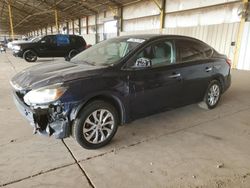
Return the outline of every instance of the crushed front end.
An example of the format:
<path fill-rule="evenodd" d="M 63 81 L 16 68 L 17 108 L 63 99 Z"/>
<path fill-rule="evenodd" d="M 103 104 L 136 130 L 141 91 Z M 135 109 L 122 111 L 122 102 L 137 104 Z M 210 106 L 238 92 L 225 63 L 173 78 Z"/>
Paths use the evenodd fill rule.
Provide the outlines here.
<path fill-rule="evenodd" d="M 44 135 L 50 136 L 54 136 L 55 138 L 60 139 L 67 137 L 70 135 L 70 130 L 68 114 L 70 105 L 66 105 L 60 101 L 53 102 L 49 104 L 43 105 L 27 105 L 24 100 L 24 96 L 30 91 L 28 90 L 22 90 L 14 87 L 13 94 L 14 101 L 19 111 L 30 123 L 33 127 L 34 128 L 34 132 L 32 133 L 38 133 Z"/>

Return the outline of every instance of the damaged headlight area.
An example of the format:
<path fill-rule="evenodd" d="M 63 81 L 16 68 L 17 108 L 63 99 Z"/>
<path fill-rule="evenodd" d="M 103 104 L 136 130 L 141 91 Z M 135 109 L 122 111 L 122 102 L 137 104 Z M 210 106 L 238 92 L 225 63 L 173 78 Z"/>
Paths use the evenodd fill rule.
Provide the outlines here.
<path fill-rule="evenodd" d="M 51 136 L 52 135 L 56 138 L 64 138 L 69 136 L 69 126 L 68 113 L 70 109 L 70 103 L 64 102 L 66 101 L 61 101 L 63 94 L 66 92 L 67 88 L 61 84 L 57 84 L 49 86 L 31 90 L 27 92 L 20 90 L 15 89 L 14 96 L 14 100 L 21 114 L 25 116 L 30 122 L 34 129 L 34 133 L 39 133 L 39 134 Z"/>
<path fill-rule="evenodd" d="M 50 105 L 46 107 L 41 106 L 37 106 L 32 110 L 35 112 L 34 115 L 35 126 L 34 128 L 35 134 L 37 130 L 40 134 L 47 135 L 51 136 L 52 135 L 56 138 L 64 138 L 68 136 L 69 132 L 69 128 L 68 123 L 69 123 L 67 115 L 67 110 L 63 104 L 59 103 L 54 103 L 56 104 L 50 104 Z"/>
<path fill-rule="evenodd" d="M 47 104 L 53 102 L 57 100 L 64 94 L 67 89 L 67 88 L 62 86 L 62 84 L 57 84 L 53 85 L 37 89 L 29 91 L 24 97 L 24 102 L 28 105 L 36 105 Z"/>

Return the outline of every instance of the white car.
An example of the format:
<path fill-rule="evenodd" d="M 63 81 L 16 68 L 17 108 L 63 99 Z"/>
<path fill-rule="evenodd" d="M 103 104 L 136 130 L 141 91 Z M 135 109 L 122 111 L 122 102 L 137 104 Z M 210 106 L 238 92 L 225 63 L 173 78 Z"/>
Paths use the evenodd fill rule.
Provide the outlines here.
<path fill-rule="evenodd" d="M 15 40 L 12 42 L 10 42 L 7 44 L 8 48 L 14 50 L 14 47 L 18 44 L 25 43 L 36 42 L 40 40 L 42 38 L 40 37 L 36 37 L 32 38 L 28 40 Z"/>
<path fill-rule="evenodd" d="M 11 49 L 12 49 L 12 42 L 8 42 L 7 45 L 8 48 Z"/>
<path fill-rule="evenodd" d="M 6 52 L 6 51 L 5 47 L 0 45 L 0 50 L 1 54 L 2 52 Z"/>

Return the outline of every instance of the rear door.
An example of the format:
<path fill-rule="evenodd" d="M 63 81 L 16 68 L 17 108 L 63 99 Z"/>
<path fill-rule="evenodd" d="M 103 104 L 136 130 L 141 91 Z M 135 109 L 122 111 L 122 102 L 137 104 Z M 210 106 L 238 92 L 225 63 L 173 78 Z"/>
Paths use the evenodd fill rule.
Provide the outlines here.
<path fill-rule="evenodd" d="M 57 57 L 63 57 L 67 56 L 70 50 L 70 37 L 69 35 L 65 35 L 60 34 L 56 35 L 56 43 L 57 47 L 56 48 L 56 52 L 55 52 Z"/>
<path fill-rule="evenodd" d="M 205 92 L 207 88 L 212 75 L 213 69 L 213 60 L 209 57 L 211 57 L 213 52 L 212 48 L 205 44 L 201 42 L 187 39 L 177 39 L 176 44 L 178 56 L 177 60 L 181 67 L 181 73 L 183 81 L 183 95 L 182 99 L 184 104 L 188 104 L 192 103 L 197 102 L 203 99 Z"/>
<path fill-rule="evenodd" d="M 128 67 L 129 71 L 130 98 L 131 116 L 134 118 L 157 112 L 166 109 L 170 109 L 176 106 L 176 105 L 180 99 L 182 86 L 182 80 L 177 65 L 176 67 L 175 52 L 175 48 L 174 44 L 172 40 L 164 39 L 160 40 L 149 45 L 142 50 L 138 52 L 138 54 L 129 62 L 130 66 Z M 152 60 L 152 68 L 136 69 L 132 68 L 136 61 L 136 60 L 142 58 L 146 58 Z"/>

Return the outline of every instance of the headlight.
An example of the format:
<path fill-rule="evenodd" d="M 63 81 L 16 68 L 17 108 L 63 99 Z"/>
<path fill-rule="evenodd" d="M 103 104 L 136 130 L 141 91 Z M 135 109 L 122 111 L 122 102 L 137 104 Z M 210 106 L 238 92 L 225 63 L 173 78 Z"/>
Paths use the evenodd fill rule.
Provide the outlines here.
<path fill-rule="evenodd" d="M 16 45 L 12 47 L 13 50 L 18 51 L 22 48 L 20 47 L 22 46 Z"/>
<path fill-rule="evenodd" d="M 61 84 L 58 84 L 54 85 L 37 89 L 33 90 L 32 90 L 25 95 L 24 97 L 24 101 L 27 105 L 36 104 L 44 104 L 56 101 L 57 100 L 63 95 L 66 90 L 66 88 L 61 86 Z"/>

